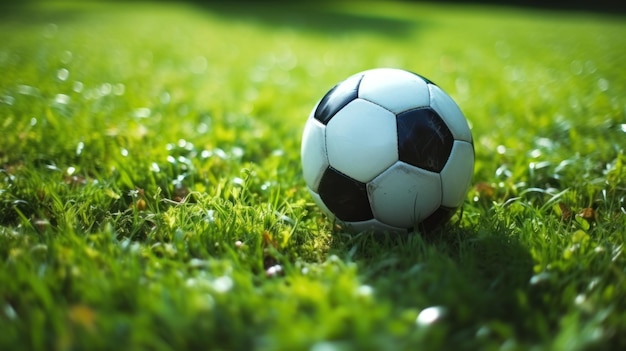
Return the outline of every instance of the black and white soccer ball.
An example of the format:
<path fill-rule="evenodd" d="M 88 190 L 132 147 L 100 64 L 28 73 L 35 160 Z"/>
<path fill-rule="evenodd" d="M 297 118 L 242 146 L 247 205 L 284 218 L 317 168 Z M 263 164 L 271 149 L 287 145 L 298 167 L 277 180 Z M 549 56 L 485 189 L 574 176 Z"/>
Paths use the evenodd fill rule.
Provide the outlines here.
<path fill-rule="evenodd" d="M 309 116 L 304 129 L 301 147 L 301 157 L 304 179 L 313 199 L 329 217 L 353 231 L 395 232 L 428 231 L 446 222 L 464 202 L 471 183 L 474 167 L 474 149 L 472 136 L 467 120 L 453 99 L 434 83 L 419 75 L 405 70 L 389 68 L 377 68 L 353 75 L 333 87 L 317 104 Z"/>

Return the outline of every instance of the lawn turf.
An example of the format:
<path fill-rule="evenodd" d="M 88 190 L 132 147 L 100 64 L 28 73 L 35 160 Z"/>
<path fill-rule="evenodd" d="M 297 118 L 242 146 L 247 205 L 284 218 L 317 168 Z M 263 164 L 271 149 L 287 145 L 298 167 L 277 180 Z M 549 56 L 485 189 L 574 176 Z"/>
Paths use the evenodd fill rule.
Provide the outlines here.
<path fill-rule="evenodd" d="M 267 6 L 260 4 L 45 2 L 29 1 L 3 9 L 0 19 L 0 311 L 0 350 L 101 349 L 328 350 L 503 349 L 570 350 L 626 348 L 626 259 L 623 248 L 626 237 L 626 75 L 622 67 L 626 53 L 626 23 L 624 15 L 466 5 L 374 2 Z M 378 239 L 368 233 L 348 234 L 334 227 L 313 203 L 302 180 L 299 153 L 301 132 L 310 110 L 329 88 L 352 73 L 379 66 L 406 68 L 424 75 L 446 90 L 461 106 L 472 126 L 477 156 L 474 183 L 461 212 L 435 234 Z"/>

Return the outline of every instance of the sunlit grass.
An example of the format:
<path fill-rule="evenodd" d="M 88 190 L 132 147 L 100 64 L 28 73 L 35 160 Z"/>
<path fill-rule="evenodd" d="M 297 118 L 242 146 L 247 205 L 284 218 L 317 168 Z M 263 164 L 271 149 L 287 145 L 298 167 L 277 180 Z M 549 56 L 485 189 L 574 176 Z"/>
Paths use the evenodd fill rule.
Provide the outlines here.
<path fill-rule="evenodd" d="M 410 3 L 347 3 L 315 5 L 204 5 L 189 3 L 81 3 L 31 2 L 4 12 L 0 24 L 0 339 L 0 349 L 276 349 L 354 350 L 405 349 L 618 349 L 626 347 L 626 271 L 623 251 L 626 229 L 626 79 L 621 62 L 626 55 L 626 27 L 623 17 L 576 12 Z M 312 106 L 333 85 L 354 72 L 381 66 L 402 67 L 429 77 L 454 97 L 471 122 L 477 158 L 474 185 L 461 212 L 436 235 L 380 238 L 364 233 L 349 235 L 336 230 L 313 204 L 301 176 L 299 153 L 301 131 Z"/>

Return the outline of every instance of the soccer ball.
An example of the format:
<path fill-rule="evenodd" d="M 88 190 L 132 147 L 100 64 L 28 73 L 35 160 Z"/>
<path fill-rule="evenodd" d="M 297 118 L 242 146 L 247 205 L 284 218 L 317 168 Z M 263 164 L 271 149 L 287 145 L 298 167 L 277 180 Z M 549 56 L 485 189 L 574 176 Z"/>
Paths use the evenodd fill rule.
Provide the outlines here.
<path fill-rule="evenodd" d="M 472 179 L 474 164 L 474 147 L 470 128 L 463 114 L 451 97 L 435 84 L 422 76 L 405 70 L 389 68 L 377 68 L 353 75 L 333 87 L 315 106 L 304 127 L 301 148 L 301 158 L 304 180 L 314 200 L 327 215 L 349 230 L 356 231 L 393 232 L 428 231 L 446 222 L 463 203 Z"/>

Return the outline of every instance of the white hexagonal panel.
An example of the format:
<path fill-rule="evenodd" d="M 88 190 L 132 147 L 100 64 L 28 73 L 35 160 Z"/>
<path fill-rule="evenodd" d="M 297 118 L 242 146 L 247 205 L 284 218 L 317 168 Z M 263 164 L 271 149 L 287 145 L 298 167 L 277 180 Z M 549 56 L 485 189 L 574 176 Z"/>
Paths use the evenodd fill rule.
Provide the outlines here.
<path fill-rule="evenodd" d="M 439 115 L 444 121 L 452 133 L 456 140 L 463 140 L 469 142 L 473 141 L 472 140 L 471 132 L 467 121 L 459 107 L 449 95 L 436 85 L 428 84 L 428 88 L 430 91 L 430 105 Z"/>
<path fill-rule="evenodd" d="M 330 165 L 342 173 L 356 180 L 366 183 L 378 175 L 392 164 L 398 160 L 398 148 L 395 115 L 389 111 L 373 103 L 360 99 L 356 99 L 339 111 L 328 123 L 326 127 L 326 149 Z"/>
<path fill-rule="evenodd" d="M 388 109 L 396 114 L 411 109 L 429 106 L 430 102 L 430 97 L 428 87 L 426 82 L 418 76 L 407 71 L 389 68 L 380 68 L 371 70 L 365 72 L 359 88 L 358 97 L 362 98 L 380 105 Z"/>
<path fill-rule="evenodd" d="M 456 140 L 453 145 L 450 156 L 446 165 L 440 173 L 442 185 L 442 205 L 448 207 L 457 207 L 461 206 L 466 196 L 472 180 L 474 168 L 474 153 L 473 146 L 468 142 Z"/>
<path fill-rule="evenodd" d="M 413 227 L 435 211 L 441 205 L 441 180 L 439 174 L 421 169 L 399 161 L 392 166 L 379 176 L 367 184 L 367 188 L 374 217 L 384 223 L 395 227 L 408 228 Z"/>
<path fill-rule="evenodd" d="M 301 159 L 303 174 L 306 183 L 313 191 L 317 191 L 322 176 L 328 165 L 325 140 L 325 126 L 320 122 L 313 118 L 309 118 L 305 125 L 301 145 Z"/>

